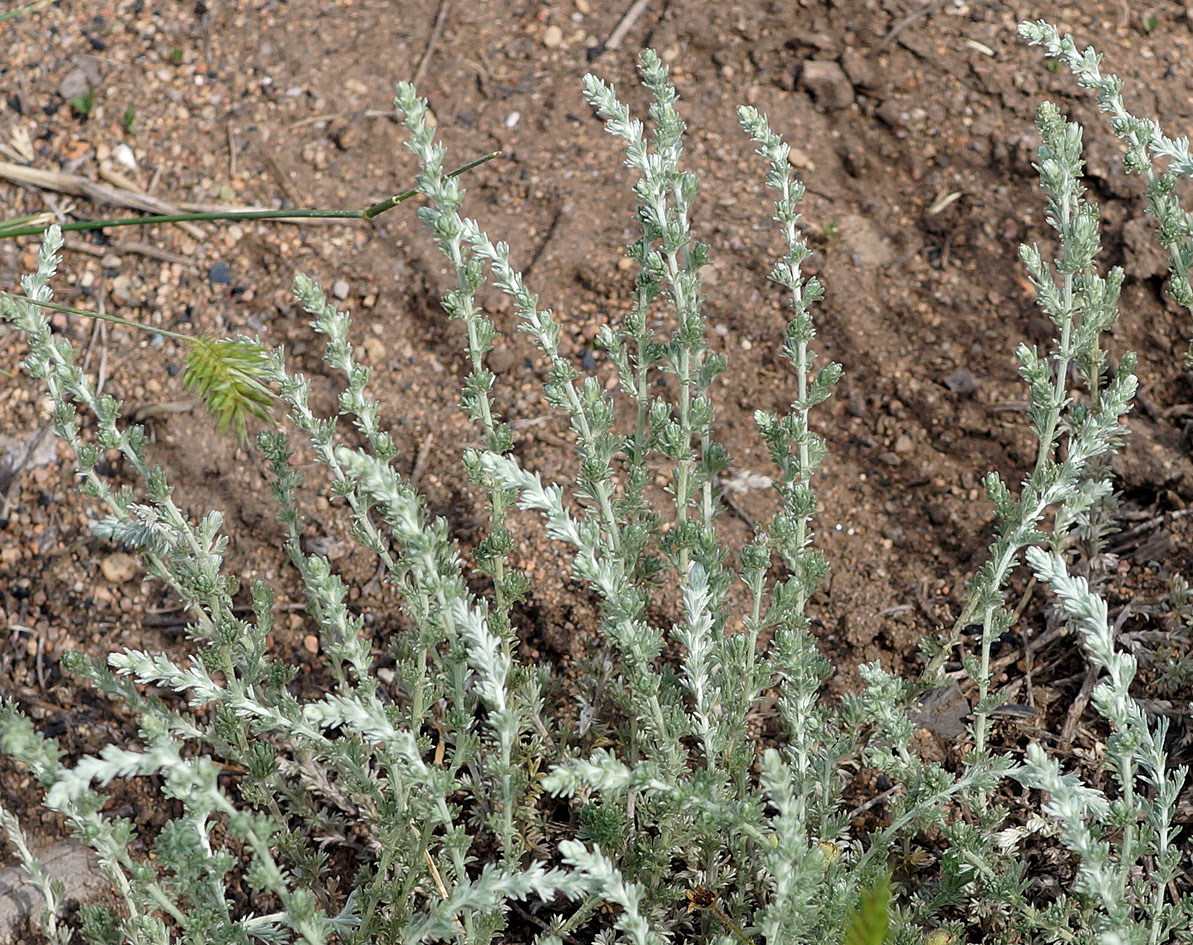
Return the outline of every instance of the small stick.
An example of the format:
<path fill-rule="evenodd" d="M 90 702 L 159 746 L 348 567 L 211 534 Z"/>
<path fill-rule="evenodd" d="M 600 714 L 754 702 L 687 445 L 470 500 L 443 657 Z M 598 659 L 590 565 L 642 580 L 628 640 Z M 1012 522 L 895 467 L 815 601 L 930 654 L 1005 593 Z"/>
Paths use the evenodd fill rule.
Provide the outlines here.
<path fill-rule="evenodd" d="M 43 693 L 47 687 L 45 669 L 45 653 L 46 631 L 42 631 L 37 634 L 35 660 L 36 672 L 39 688 Z"/>
<path fill-rule="evenodd" d="M 1138 524 L 1116 535 L 1114 545 L 1110 550 L 1116 553 L 1120 553 L 1128 547 L 1131 539 L 1165 524 L 1170 523 L 1193 513 L 1193 507 L 1184 509 L 1169 511 Z"/>
<path fill-rule="evenodd" d="M 102 319 L 94 319 L 92 330 L 82 363 L 81 369 L 85 374 L 88 369 L 95 343 L 99 335 L 100 326 L 104 323 Z"/>
<path fill-rule="evenodd" d="M 237 173 L 236 140 L 235 137 L 235 131 L 230 119 L 226 124 L 226 132 L 229 154 L 229 178 L 235 178 Z"/>
<path fill-rule="evenodd" d="M 410 482 L 412 487 L 417 488 L 426 467 L 429 456 L 430 448 L 434 440 L 434 433 L 428 433 L 420 445 L 415 460 L 410 477 Z"/>
<path fill-rule="evenodd" d="M 341 116 L 343 112 L 337 112 L 310 116 L 296 121 L 290 126 L 292 130 L 322 121 L 329 121 Z M 396 117 L 393 109 L 368 109 L 363 112 L 364 119 L 371 119 L 383 117 L 392 118 Z"/>
<path fill-rule="evenodd" d="M 515 900 L 509 898 L 508 903 L 512 909 L 524 919 L 536 925 L 542 929 L 549 932 L 553 932 L 551 925 L 543 920 L 527 911 Z M 561 940 L 569 945 L 582 945 L 577 938 L 565 933 L 560 936 Z"/>
<path fill-rule="evenodd" d="M 142 193 L 96 182 L 81 175 L 40 170 L 0 161 L 0 177 L 13 181 L 52 191 L 86 197 L 96 203 L 109 203 L 119 206 L 162 214 L 171 214 L 177 211 L 176 205 Z M 204 239 L 203 230 L 188 223 L 187 231 L 198 239 Z M 28 235 L 21 233 L 12 235 Z"/>
<path fill-rule="evenodd" d="M 97 398 L 101 394 L 105 386 L 107 375 L 107 362 L 108 354 L 106 316 L 106 298 L 105 283 L 101 282 L 97 298 L 97 313 L 99 317 L 96 322 L 100 325 L 100 359 L 97 372 L 95 395 Z"/>
<path fill-rule="evenodd" d="M 429 852 L 424 849 L 422 853 L 427 864 L 437 890 L 443 899 L 450 898 L 436 865 Z"/>
<path fill-rule="evenodd" d="M 131 193 L 143 194 L 144 192 L 138 183 L 105 162 L 100 164 L 97 170 L 97 176 L 107 183 Z"/>
<path fill-rule="evenodd" d="M 1058 748 L 1062 751 L 1069 751 L 1083 712 L 1089 701 L 1100 671 L 1097 666 L 1089 666 L 1082 687 L 1071 706 L 1058 743 Z"/>
<path fill-rule="evenodd" d="M 429 852 L 425 849 L 422 851 L 437 890 L 444 900 L 448 899 L 449 895 L 434 861 Z M 453 919 L 462 933 L 463 926 L 458 916 Z"/>
<path fill-rule="evenodd" d="M 1037 582 L 1036 578 L 1033 575 L 1029 580 L 1022 596 L 1012 615 L 1012 622 L 1018 622 L 1031 597 Z"/>
<path fill-rule="evenodd" d="M 722 500 L 731 511 L 752 531 L 756 531 L 757 525 L 755 521 L 737 502 L 727 491 L 722 491 Z"/>
<path fill-rule="evenodd" d="M 1027 642 L 1027 651 L 1033 654 L 1068 632 L 1068 627 L 1064 623 L 1047 630 L 1042 634 Z M 1016 650 L 1006 655 L 993 659 L 990 664 L 990 672 L 993 674 L 1016 662 L 1020 657 L 1020 652 Z M 963 679 L 968 676 L 968 672 L 963 669 L 951 672 L 945 674 L 949 679 Z"/>
<path fill-rule="evenodd" d="M 425 75 L 432 54 L 441 34 L 452 0 L 441 0 L 433 27 L 429 35 L 423 55 L 412 80 L 412 85 L 419 86 Z"/>
<path fill-rule="evenodd" d="M 1023 648 L 1027 704 L 1035 710 L 1032 652 L 1026 626 L 1020 624 L 1020 631 Z M 1012 616 L 1012 623 L 1018 623 L 1022 613 L 1026 607 L 1036 584 L 1036 579 L 1034 575 L 1029 581 L 1022 597 Z"/>
<path fill-rule="evenodd" d="M 6 475 L 10 477 L 4 485 L 6 489 L 5 499 L 3 505 L 0 509 L 0 518 L 7 519 L 14 503 L 19 493 L 19 474 L 30 461 L 35 451 L 46 434 L 51 428 L 48 424 L 39 428 L 27 443 L 25 453 Z"/>
<path fill-rule="evenodd" d="M 221 209 L 194 213 L 175 213 L 153 216 L 100 220 L 65 224 L 60 227 L 62 232 L 82 231 L 113 227 L 211 220 L 276 220 L 282 222 L 330 222 L 343 219 L 355 219 L 370 220 L 418 194 L 416 188 L 389 197 L 364 209 L 307 209 L 285 210 L 246 209 L 238 210 Z M 0 238 L 42 234 L 50 224 L 31 225 L 19 229 L 5 230 L 0 220 Z M 447 176 L 454 177 L 499 156 L 502 152 L 494 151 L 451 171 Z M 0 176 L 4 176 L 4 164 L 0 161 Z"/>
<path fill-rule="evenodd" d="M 880 52 L 888 46 L 905 28 L 918 19 L 934 11 L 943 0 L 929 0 L 922 7 L 899 20 L 892 28 L 875 49 L 875 52 Z"/>
<path fill-rule="evenodd" d="M 893 794 L 899 790 L 901 786 L 897 785 L 875 796 L 868 801 L 857 807 L 847 814 L 846 820 L 850 821 L 883 802 Z"/>
<path fill-rule="evenodd" d="M 115 254 L 130 253 L 140 255 L 160 261 L 170 263 L 174 263 L 196 268 L 198 264 L 194 259 L 141 242 L 135 241 L 126 242 L 114 243 L 108 248 Z"/>
<path fill-rule="evenodd" d="M 268 169 L 284 193 L 287 199 L 294 205 L 302 203 L 280 165 L 268 149 L 263 149 L 263 156 Z"/>
<path fill-rule="evenodd" d="M 140 242 L 132 242 L 114 243 L 108 246 L 97 246 L 78 240 L 64 240 L 64 249 L 100 258 L 110 255 L 136 254 L 164 262 L 173 263 L 196 267 L 197 263 L 193 259 Z"/>
<path fill-rule="evenodd" d="M 64 240 L 63 247 L 66 251 L 76 252 L 97 258 L 101 258 L 108 255 L 112 251 L 111 247 L 102 247 L 76 240 L 68 239 Z"/>
<path fill-rule="evenodd" d="M 650 0 L 635 0 L 619 22 L 603 45 L 602 50 L 615 50 L 619 48 L 626 35 L 645 11 L 649 4 Z"/>
<path fill-rule="evenodd" d="M 524 279 L 530 276 L 546 247 L 554 235 L 564 211 L 562 206 L 556 208 L 555 212 L 546 232 L 538 244 L 522 273 Z"/>

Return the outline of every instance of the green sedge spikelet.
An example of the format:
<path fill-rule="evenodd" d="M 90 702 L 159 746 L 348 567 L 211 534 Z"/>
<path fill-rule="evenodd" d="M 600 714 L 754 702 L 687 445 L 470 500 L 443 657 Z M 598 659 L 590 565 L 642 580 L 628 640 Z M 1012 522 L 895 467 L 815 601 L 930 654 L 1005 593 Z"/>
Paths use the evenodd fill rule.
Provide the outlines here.
<path fill-rule="evenodd" d="M 217 420 L 219 432 L 224 433 L 231 427 L 241 442 L 246 439 L 248 418 L 268 419 L 273 400 L 272 394 L 261 381 L 267 362 L 266 349 L 258 342 L 247 338 L 219 339 L 208 333 L 190 341 L 186 357 L 183 383 L 200 397 Z"/>

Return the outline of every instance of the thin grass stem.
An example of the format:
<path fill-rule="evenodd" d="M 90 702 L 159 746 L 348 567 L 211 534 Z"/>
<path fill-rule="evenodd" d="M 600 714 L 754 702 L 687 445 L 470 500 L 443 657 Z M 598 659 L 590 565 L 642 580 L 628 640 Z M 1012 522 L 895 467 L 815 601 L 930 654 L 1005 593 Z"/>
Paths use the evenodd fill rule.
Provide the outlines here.
<path fill-rule="evenodd" d="M 119 227 L 171 223 L 212 221 L 319 219 L 357 219 L 369 221 L 420 193 L 417 188 L 401 192 L 362 209 L 313 209 L 213 211 L 85 221 L 60 225 L 62 232 L 76 232 Z M 42 234 L 52 225 L 52 221 L 45 224 L 14 229 L 0 228 L 0 238 L 7 238 Z M 454 177 L 498 157 L 502 152 L 493 151 L 453 170 L 446 176 Z M 24 217 L 12 222 L 19 222 L 30 218 Z"/>

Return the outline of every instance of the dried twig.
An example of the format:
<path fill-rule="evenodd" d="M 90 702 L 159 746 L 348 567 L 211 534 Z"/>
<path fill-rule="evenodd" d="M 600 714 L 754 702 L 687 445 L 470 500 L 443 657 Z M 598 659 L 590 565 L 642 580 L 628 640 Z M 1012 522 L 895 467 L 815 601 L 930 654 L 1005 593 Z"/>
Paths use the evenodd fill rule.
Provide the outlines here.
<path fill-rule="evenodd" d="M 530 913 L 515 900 L 509 899 L 509 906 L 522 918 L 549 932 L 553 931 L 551 925 L 540 918 Z M 568 934 L 561 934 L 560 939 L 568 945 L 581 945 L 580 941 L 576 938 Z"/>
<path fill-rule="evenodd" d="M 744 510 L 734 498 L 726 492 L 723 492 L 721 498 L 722 500 L 730 510 L 734 514 L 752 531 L 757 530 L 757 524 L 750 514 Z"/>
<path fill-rule="evenodd" d="M 565 210 L 563 206 L 557 207 L 550 223 L 545 233 L 537 245 L 531 257 L 523 271 L 523 278 L 528 279 L 548 244 L 554 236 Z"/>
<path fill-rule="evenodd" d="M 430 448 L 434 441 L 434 437 L 433 433 L 428 433 L 422 442 L 416 454 L 415 460 L 410 477 L 410 483 L 412 487 L 417 488 L 425 470 L 430 453 Z"/>
<path fill-rule="evenodd" d="M 602 51 L 607 50 L 615 50 L 619 48 L 625 37 L 649 5 L 650 0 L 635 0 L 614 29 L 602 47 Z"/>
<path fill-rule="evenodd" d="M 80 175 L 38 169 L 0 161 L 0 177 L 15 182 L 43 189 L 85 197 L 97 203 L 106 203 L 152 213 L 171 214 L 180 212 L 178 206 L 147 194 L 100 183 Z M 194 237 L 201 240 L 205 238 L 203 231 L 193 224 L 179 224 Z"/>
<path fill-rule="evenodd" d="M 97 313 L 100 317 L 96 320 L 100 327 L 100 358 L 96 377 L 95 396 L 102 394 L 107 380 L 107 363 L 108 357 L 107 334 L 107 323 L 104 317 L 106 313 L 106 283 L 101 281 L 97 295 Z"/>
<path fill-rule="evenodd" d="M 886 800 L 891 796 L 901 789 L 901 785 L 896 785 L 877 795 L 866 802 L 850 811 L 847 816 L 846 820 L 850 821 Z"/>
<path fill-rule="evenodd" d="M 109 248 L 110 252 L 117 254 L 131 253 L 164 262 L 173 263 L 197 268 L 198 264 L 194 259 L 175 253 L 138 241 L 126 241 L 112 244 Z"/>
<path fill-rule="evenodd" d="M 226 133 L 229 155 L 229 179 L 235 178 L 237 171 L 237 160 L 236 153 L 237 145 L 235 135 L 235 131 L 230 119 L 226 124 Z"/>
<path fill-rule="evenodd" d="M 1071 705 L 1058 742 L 1058 748 L 1062 751 L 1069 751 L 1082 715 L 1089 701 L 1100 672 L 1100 666 L 1090 666 L 1086 672 L 1081 689 Z"/>
<path fill-rule="evenodd" d="M 451 0 L 441 0 L 434 24 L 428 38 L 424 52 L 411 82 L 416 87 L 420 85 L 428 67 L 434 49 L 441 35 L 447 15 L 451 5 Z"/>
<path fill-rule="evenodd" d="M 417 188 L 393 195 L 364 208 L 270 210 L 259 208 L 237 208 L 224 205 L 190 204 L 189 206 L 210 207 L 201 211 L 119 219 L 107 219 L 64 224 L 61 228 L 63 232 L 81 231 L 126 226 L 139 226 L 161 223 L 181 223 L 199 220 L 273 220 L 279 222 L 306 222 L 337 223 L 347 220 L 371 220 L 418 194 Z M 42 234 L 48 225 L 44 220 L 32 225 L 30 216 L 0 222 L 0 238 Z M 454 177 L 497 157 L 501 152 L 495 151 L 474 160 L 450 172 L 447 176 Z"/>
<path fill-rule="evenodd" d="M 310 116 L 296 121 L 290 126 L 292 130 L 309 125 L 333 120 L 342 116 L 344 112 L 334 112 Z M 364 119 L 385 118 L 396 119 L 396 112 L 392 109 L 368 109 L 363 112 Z"/>
<path fill-rule="evenodd" d="M 942 0 L 930 0 L 921 7 L 899 20 L 891 29 L 875 49 L 874 52 L 881 52 L 908 26 L 917 20 L 935 11 L 941 4 Z"/>
<path fill-rule="evenodd" d="M 10 468 L 0 467 L 0 487 L 5 490 L 4 502 L 0 508 L 0 518 L 7 520 L 14 503 L 19 494 L 19 475 L 31 460 L 42 440 L 52 428 L 47 424 L 39 428 L 27 442 L 25 451 L 21 458 Z"/>
<path fill-rule="evenodd" d="M 272 154 L 263 138 L 260 142 L 260 148 L 262 156 L 270 173 L 274 178 L 286 197 L 294 207 L 300 205 L 301 201 L 292 186 L 286 174 Z"/>
<path fill-rule="evenodd" d="M 1130 546 L 1132 539 L 1144 533 L 1187 516 L 1193 514 L 1193 507 L 1168 511 L 1138 524 L 1115 535 L 1113 544 L 1109 550 L 1119 555 Z"/>
<path fill-rule="evenodd" d="M 85 353 L 82 362 L 81 369 L 85 374 L 89 367 L 96 340 L 98 339 L 101 326 L 104 324 L 104 319 L 93 319 L 93 326 Z"/>
<path fill-rule="evenodd" d="M 174 263 L 194 267 L 198 265 L 194 259 L 140 242 L 135 241 L 115 243 L 105 246 L 99 246 L 79 240 L 66 239 L 64 243 L 64 249 L 100 258 L 112 255 L 137 254 L 163 262 Z"/>

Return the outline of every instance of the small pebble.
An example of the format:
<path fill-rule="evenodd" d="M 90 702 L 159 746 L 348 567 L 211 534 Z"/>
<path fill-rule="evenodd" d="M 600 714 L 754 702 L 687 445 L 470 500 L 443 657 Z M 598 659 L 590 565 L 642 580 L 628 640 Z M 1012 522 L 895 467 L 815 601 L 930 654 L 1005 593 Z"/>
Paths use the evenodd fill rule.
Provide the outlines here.
<path fill-rule="evenodd" d="M 508 115 L 505 120 L 505 126 L 511 129 L 517 125 L 520 119 L 520 112 L 515 110 Z"/>
<path fill-rule="evenodd" d="M 581 350 L 581 362 L 582 368 L 586 371 L 591 371 L 596 369 L 596 362 L 592 353 L 587 347 Z"/>
<path fill-rule="evenodd" d="M 59 84 L 58 93 L 62 98 L 68 100 L 74 97 L 86 94 L 89 84 L 89 78 L 85 69 L 80 66 L 69 71 Z"/>
<path fill-rule="evenodd" d="M 557 48 L 562 45 L 563 39 L 563 32 L 560 26 L 552 25 L 547 27 L 544 33 L 543 40 L 544 45 L 550 48 Z"/>
<path fill-rule="evenodd" d="M 386 347 L 378 338 L 372 337 L 366 337 L 362 343 L 366 359 L 373 365 L 384 364 L 386 356 Z"/>
<path fill-rule="evenodd" d="M 106 579 L 113 584 L 124 584 L 135 576 L 137 569 L 137 560 L 130 555 L 122 552 L 114 552 L 100 561 L 100 569 Z"/>
<path fill-rule="evenodd" d="M 332 292 L 335 298 L 339 300 L 347 300 L 350 290 L 349 284 L 346 280 L 340 279 L 335 281 L 332 287 Z"/>
<path fill-rule="evenodd" d="M 218 284 L 229 284 L 231 281 L 231 275 L 230 270 L 225 262 L 219 261 L 209 270 L 209 280 L 213 285 Z"/>
<path fill-rule="evenodd" d="M 126 143 L 120 143 L 113 149 L 113 156 L 118 163 L 132 170 L 136 170 L 137 164 L 132 150 Z"/>
<path fill-rule="evenodd" d="M 791 146 L 788 155 L 788 161 L 793 167 L 810 171 L 815 171 L 816 167 L 815 163 L 805 151 L 797 146 Z"/>
<path fill-rule="evenodd" d="M 303 645 L 306 650 L 313 655 L 319 654 L 319 642 L 318 637 L 312 634 L 306 634 L 303 639 Z"/>
<path fill-rule="evenodd" d="M 980 387 L 980 382 L 968 368 L 960 368 L 947 375 L 942 379 L 944 384 L 950 391 L 961 394 L 972 394 Z"/>
<path fill-rule="evenodd" d="M 930 503 L 927 508 L 927 515 L 932 524 L 940 526 L 950 523 L 950 514 L 947 506 L 941 503 Z"/>

